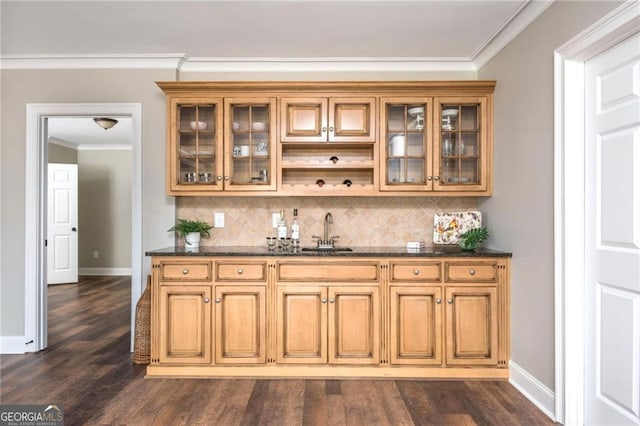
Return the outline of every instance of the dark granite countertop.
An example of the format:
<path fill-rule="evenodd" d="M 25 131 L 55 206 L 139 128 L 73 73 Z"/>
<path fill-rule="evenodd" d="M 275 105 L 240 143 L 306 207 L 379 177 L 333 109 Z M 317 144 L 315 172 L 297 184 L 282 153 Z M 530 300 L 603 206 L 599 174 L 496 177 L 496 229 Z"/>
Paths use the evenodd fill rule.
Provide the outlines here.
<path fill-rule="evenodd" d="M 405 247 L 352 247 L 352 251 L 294 251 L 284 252 L 279 250 L 269 251 L 267 247 L 253 246 L 202 246 L 198 249 L 187 249 L 183 246 L 177 246 L 147 251 L 146 256 L 192 256 L 196 257 L 219 256 L 294 257 L 411 257 L 415 258 L 434 257 L 450 257 L 471 258 L 494 257 L 511 257 L 512 253 L 482 248 L 472 251 L 464 251 L 456 246 L 439 246 L 429 247 L 420 252 L 409 252 Z"/>

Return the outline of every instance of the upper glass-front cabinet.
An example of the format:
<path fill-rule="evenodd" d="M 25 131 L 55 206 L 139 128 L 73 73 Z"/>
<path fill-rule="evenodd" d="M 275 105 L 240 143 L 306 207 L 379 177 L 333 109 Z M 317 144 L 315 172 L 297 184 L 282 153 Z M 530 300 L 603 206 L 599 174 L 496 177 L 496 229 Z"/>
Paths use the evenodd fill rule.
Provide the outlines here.
<path fill-rule="evenodd" d="M 170 110 L 172 115 L 170 122 L 170 129 L 171 141 L 168 154 L 170 167 L 167 177 L 170 191 L 209 191 L 220 184 L 223 163 L 221 146 L 222 136 L 222 100 L 208 99 L 206 101 L 173 99 L 173 106 Z"/>
<path fill-rule="evenodd" d="M 450 191 L 477 191 L 486 190 L 487 184 L 487 139 L 488 125 L 486 105 L 486 98 L 468 98 L 435 98 L 436 120 L 435 125 L 440 127 L 434 131 L 436 137 L 434 153 L 434 189 Z"/>
<path fill-rule="evenodd" d="M 397 191 L 404 191 L 427 190 L 431 188 L 432 144 L 432 102 L 430 98 L 381 98 L 381 155 L 384 162 L 380 179 L 382 190 Z"/>
<path fill-rule="evenodd" d="M 275 158 L 276 102 L 274 98 L 252 98 L 240 99 L 225 99 L 225 117 L 227 117 L 226 146 L 225 154 L 226 162 L 224 181 L 226 189 L 258 191 L 265 190 L 276 190 Z"/>

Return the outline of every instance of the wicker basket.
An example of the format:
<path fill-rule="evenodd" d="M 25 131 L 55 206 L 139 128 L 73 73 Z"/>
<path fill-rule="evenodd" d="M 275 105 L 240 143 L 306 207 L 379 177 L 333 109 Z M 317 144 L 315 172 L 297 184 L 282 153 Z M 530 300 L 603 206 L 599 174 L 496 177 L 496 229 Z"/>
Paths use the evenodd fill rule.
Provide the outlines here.
<path fill-rule="evenodd" d="M 134 364 L 150 364 L 150 320 L 151 296 L 150 287 L 151 277 L 147 276 L 147 285 L 139 300 L 136 305 L 135 318 L 134 354 L 133 359 Z"/>

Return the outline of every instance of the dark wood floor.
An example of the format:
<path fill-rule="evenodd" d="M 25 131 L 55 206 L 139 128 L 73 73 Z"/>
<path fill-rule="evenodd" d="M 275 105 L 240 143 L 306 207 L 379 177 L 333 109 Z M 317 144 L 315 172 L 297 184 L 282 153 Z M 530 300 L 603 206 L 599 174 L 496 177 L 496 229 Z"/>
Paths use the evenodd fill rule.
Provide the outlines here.
<path fill-rule="evenodd" d="M 488 381 L 346 380 L 144 379 L 145 367 L 132 364 L 129 349 L 130 279 L 121 277 L 83 277 L 78 284 L 49 287 L 49 347 L 40 353 L 21 355 L 5 355 L 0 358 L 0 403 L 41 404 L 63 404 L 66 425 L 86 424 L 159 425 L 455 425 L 544 425 L 553 423 L 507 382 Z"/>

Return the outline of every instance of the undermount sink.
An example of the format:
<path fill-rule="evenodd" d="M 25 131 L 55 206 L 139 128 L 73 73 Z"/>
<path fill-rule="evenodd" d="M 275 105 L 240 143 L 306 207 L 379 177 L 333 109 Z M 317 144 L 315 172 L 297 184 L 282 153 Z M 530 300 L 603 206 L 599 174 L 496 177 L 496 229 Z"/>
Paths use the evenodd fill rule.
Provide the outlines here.
<path fill-rule="evenodd" d="M 327 248 L 311 247 L 304 247 L 303 246 L 302 251 L 306 251 L 325 252 L 349 252 L 354 251 L 350 248 L 346 247 L 331 247 Z"/>

